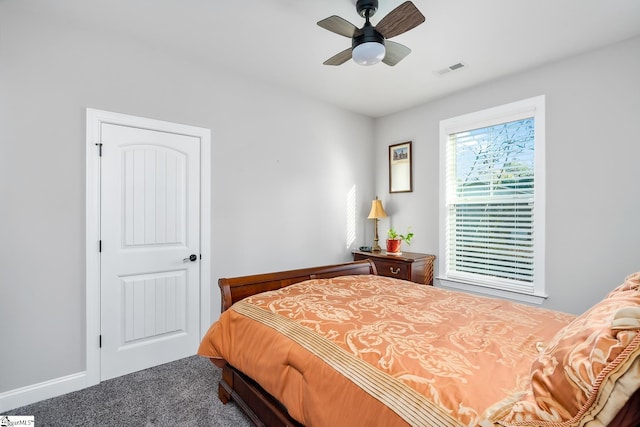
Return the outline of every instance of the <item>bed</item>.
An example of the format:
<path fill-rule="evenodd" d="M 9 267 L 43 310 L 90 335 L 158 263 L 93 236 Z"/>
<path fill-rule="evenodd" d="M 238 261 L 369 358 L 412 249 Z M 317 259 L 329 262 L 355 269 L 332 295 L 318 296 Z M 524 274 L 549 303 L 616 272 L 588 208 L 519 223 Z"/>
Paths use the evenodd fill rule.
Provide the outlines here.
<path fill-rule="evenodd" d="M 640 273 L 630 276 L 591 309 L 579 316 L 377 276 L 374 264 L 367 260 L 350 263 L 219 280 L 223 312 L 204 337 L 197 352 L 223 369 L 217 393 L 223 402 L 235 401 L 256 426 L 407 426 L 611 426 L 630 427 L 640 424 Z"/>

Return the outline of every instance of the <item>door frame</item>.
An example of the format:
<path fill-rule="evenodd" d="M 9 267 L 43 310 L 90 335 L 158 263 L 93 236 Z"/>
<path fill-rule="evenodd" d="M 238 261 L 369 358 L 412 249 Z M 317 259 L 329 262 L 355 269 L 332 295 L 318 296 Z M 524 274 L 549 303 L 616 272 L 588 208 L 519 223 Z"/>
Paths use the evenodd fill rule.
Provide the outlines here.
<path fill-rule="evenodd" d="M 100 287 L 100 251 L 99 253 L 101 192 L 100 130 L 103 123 L 113 124 L 167 132 L 196 137 L 200 139 L 200 252 L 202 256 L 199 263 L 200 271 L 200 300 L 199 331 L 200 337 L 204 336 L 211 323 L 211 147 L 211 129 L 196 127 L 95 109 L 86 108 L 86 285 L 86 298 L 85 302 L 86 318 L 86 386 L 96 385 L 101 382 L 100 317 L 101 304 Z"/>

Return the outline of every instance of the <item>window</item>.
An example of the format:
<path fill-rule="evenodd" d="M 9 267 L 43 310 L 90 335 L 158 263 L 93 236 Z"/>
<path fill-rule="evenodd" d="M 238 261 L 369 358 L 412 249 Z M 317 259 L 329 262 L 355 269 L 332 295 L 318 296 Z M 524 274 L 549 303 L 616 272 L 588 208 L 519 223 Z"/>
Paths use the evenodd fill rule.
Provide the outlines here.
<path fill-rule="evenodd" d="M 441 192 L 440 280 L 447 286 L 540 303 L 544 297 L 544 187 L 544 95 L 534 98 L 442 121 L 440 125 L 441 153 Z"/>

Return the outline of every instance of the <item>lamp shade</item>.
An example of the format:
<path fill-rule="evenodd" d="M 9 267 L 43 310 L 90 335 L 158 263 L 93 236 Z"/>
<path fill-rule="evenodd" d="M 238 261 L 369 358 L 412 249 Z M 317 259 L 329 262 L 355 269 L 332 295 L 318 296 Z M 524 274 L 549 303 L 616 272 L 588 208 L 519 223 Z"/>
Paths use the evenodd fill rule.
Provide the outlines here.
<path fill-rule="evenodd" d="M 378 63 L 384 59 L 386 52 L 384 44 L 377 42 L 366 42 L 358 45 L 352 50 L 352 57 L 355 62 L 360 65 L 373 65 Z"/>
<path fill-rule="evenodd" d="M 376 198 L 376 199 L 372 201 L 372 203 L 371 210 L 369 214 L 368 219 L 374 219 L 385 218 L 388 216 L 387 215 L 383 208 L 381 200 L 380 200 Z"/>

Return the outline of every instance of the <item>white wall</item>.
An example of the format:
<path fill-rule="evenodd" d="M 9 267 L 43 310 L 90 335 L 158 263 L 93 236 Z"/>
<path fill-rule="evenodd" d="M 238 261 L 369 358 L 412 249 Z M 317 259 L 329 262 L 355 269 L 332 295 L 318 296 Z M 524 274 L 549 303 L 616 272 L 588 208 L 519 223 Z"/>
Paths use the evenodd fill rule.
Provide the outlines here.
<path fill-rule="evenodd" d="M 629 274 L 640 270 L 640 176 L 639 172 L 640 146 L 637 128 L 640 117 L 640 37 L 479 86 L 415 108 L 376 120 L 376 193 L 381 196 L 391 218 L 380 222 L 380 231 L 385 233 L 390 224 L 402 230 L 411 224 L 416 234 L 411 250 L 438 254 L 438 222 L 439 120 L 539 95 L 546 94 L 546 166 L 547 172 L 546 225 L 546 285 L 549 298 L 543 303 L 544 307 L 575 313 L 581 313 L 599 300 Z M 413 140 L 414 192 L 389 195 L 386 171 L 388 145 Z M 456 73 L 451 73 L 441 78 L 456 78 Z"/>
<path fill-rule="evenodd" d="M 155 46 L 145 46 L 128 39 L 21 14 L 18 2 L 0 2 L 0 343 L 0 393 L 85 371 L 85 108 L 89 107 L 212 129 L 212 254 L 212 318 L 216 318 L 220 307 L 217 279 L 222 277 L 341 262 L 351 259 L 346 243 L 348 193 L 356 187 L 356 238 L 351 247 L 363 244 L 370 226 L 366 219 L 373 192 L 373 120 L 223 71 L 202 68 L 199 64 Z"/>

